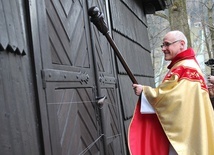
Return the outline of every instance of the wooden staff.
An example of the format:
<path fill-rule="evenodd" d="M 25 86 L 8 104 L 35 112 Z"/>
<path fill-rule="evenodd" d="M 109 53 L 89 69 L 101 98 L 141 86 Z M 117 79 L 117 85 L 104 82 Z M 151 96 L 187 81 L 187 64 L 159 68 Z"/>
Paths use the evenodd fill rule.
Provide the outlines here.
<path fill-rule="evenodd" d="M 117 56 L 122 64 L 128 75 L 131 80 L 134 84 L 138 84 L 138 83 L 128 66 L 125 61 L 120 52 L 115 43 L 109 34 L 110 33 L 106 23 L 104 20 L 104 17 L 102 12 L 100 12 L 99 8 L 95 6 L 93 7 L 91 7 L 88 11 L 89 16 L 91 16 L 90 20 L 97 28 L 107 39 L 114 51 Z"/>

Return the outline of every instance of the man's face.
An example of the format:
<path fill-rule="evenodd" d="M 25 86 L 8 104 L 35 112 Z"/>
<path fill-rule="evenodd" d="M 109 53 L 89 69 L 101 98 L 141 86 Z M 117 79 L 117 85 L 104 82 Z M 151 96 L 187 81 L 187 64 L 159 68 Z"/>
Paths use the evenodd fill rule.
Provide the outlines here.
<path fill-rule="evenodd" d="M 174 59 L 176 55 L 180 53 L 181 51 L 182 53 L 183 47 L 182 49 L 184 41 L 179 39 L 177 39 L 170 34 L 168 34 L 164 37 L 163 42 L 163 43 L 161 47 L 162 47 L 162 50 L 164 54 L 165 58 L 166 61 L 170 61 Z"/>

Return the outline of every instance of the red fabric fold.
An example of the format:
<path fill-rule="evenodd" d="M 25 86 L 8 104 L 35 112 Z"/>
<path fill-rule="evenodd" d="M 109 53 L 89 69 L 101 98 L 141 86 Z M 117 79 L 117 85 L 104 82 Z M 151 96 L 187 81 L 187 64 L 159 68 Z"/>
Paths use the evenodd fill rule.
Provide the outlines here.
<path fill-rule="evenodd" d="M 167 68 L 170 69 L 178 62 L 182 60 L 192 59 L 196 61 L 197 65 L 198 63 L 195 57 L 195 54 L 192 48 L 188 48 L 188 49 L 176 55 L 176 56 L 171 62 L 168 66 Z"/>
<path fill-rule="evenodd" d="M 133 155 L 168 155 L 169 151 L 169 142 L 162 128 L 161 124 L 160 124 L 156 114 L 141 114 L 140 111 L 140 100 L 139 100 L 136 106 L 134 114 L 131 123 L 130 122 L 128 137 L 130 154 Z"/>

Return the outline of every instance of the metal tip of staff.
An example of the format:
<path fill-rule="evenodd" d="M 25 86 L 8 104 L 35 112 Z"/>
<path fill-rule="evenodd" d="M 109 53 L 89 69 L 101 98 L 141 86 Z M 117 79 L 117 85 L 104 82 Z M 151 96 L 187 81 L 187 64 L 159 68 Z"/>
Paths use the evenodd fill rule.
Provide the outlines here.
<path fill-rule="evenodd" d="M 100 13 L 100 11 L 98 7 L 96 6 L 94 6 L 90 8 L 89 7 L 88 12 L 89 16 L 94 17 L 94 16 L 98 16 Z"/>

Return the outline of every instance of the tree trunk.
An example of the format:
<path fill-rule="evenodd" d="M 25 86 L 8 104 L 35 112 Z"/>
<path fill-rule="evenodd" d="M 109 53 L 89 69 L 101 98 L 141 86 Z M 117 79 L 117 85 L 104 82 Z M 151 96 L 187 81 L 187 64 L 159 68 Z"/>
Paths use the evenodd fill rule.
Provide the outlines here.
<path fill-rule="evenodd" d="M 189 47 L 193 46 L 191 44 L 190 31 L 188 21 L 188 19 L 186 7 L 186 0 L 175 0 L 173 4 L 169 9 L 169 21 L 171 29 L 172 30 L 179 30 L 183 32 L 186 36 L 188 41 L 188 47 Z"/>
<path fill-rule="evenodd" d="M 213 0 L 208 0 L 207 8 L 208 10 L 208 22 L 210 34 L 211 40 L 211 50 L 213 58 L 214 56 L 214 32 L 213 21 L 213 16 L 212 15 L 213 11 L 212 13 L 214 4 L 212 1 Z"/>

